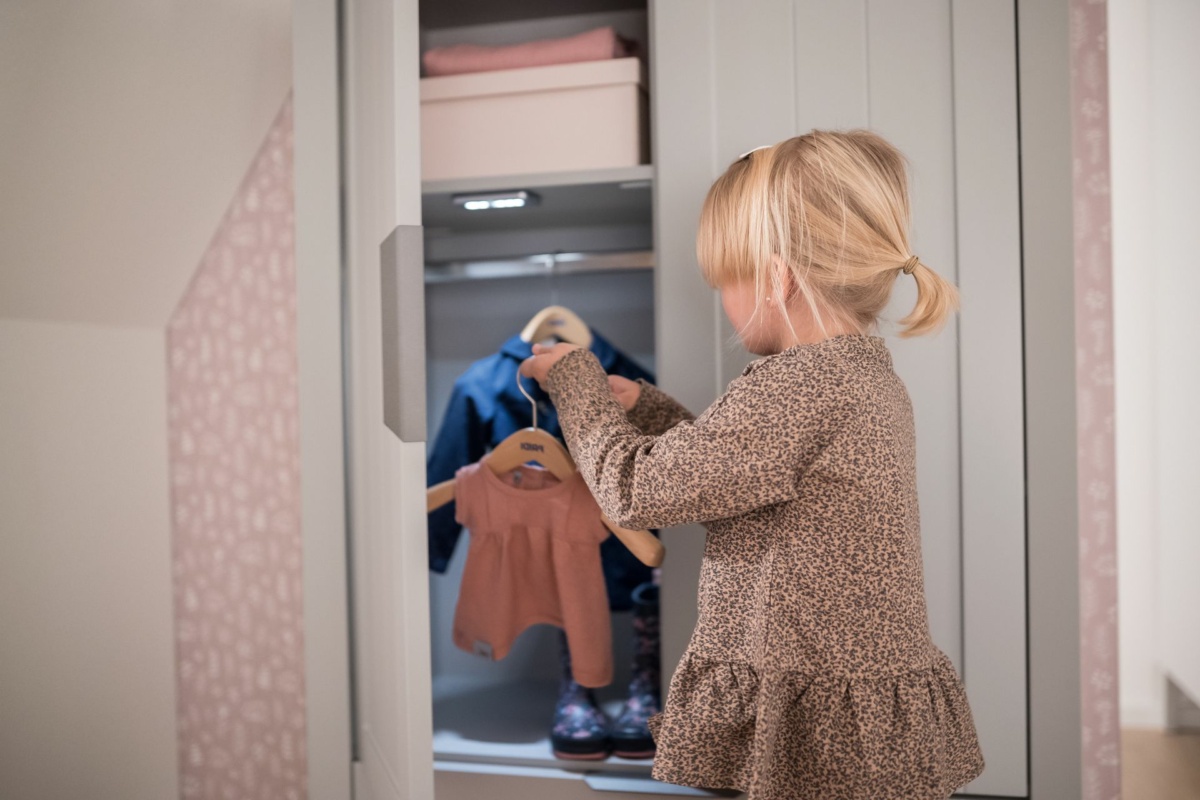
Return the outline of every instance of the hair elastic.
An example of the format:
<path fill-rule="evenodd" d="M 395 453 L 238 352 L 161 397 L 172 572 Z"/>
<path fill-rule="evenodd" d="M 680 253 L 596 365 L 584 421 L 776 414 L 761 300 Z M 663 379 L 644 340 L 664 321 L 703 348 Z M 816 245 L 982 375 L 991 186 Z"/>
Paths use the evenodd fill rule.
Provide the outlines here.
<path fill-rule="evenodd" d="M 914 255 L 909 258 L 904 264 L 901 269 L 907 275 L 911 275 L 920 262 L 919 257 Z"/>

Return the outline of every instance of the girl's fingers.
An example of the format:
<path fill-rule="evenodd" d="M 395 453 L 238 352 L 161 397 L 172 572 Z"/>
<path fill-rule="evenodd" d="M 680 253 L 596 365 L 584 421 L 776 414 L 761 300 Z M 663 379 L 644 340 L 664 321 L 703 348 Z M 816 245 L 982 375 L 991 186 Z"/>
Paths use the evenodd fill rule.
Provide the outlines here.
<path fill-rule="evenodd" d="M 636 402 L 640 394 L 640 388 L 636 382 L 627 379 L 619 376 L 611 375 L 608 378 L 610 388 L 614 396 L 625 410 L 629 411 Z"/>
<path fill-rule="evenodd" d="M 546 346 L 538 344 L 533 344 L 533 355 L 523 361 L 520 368 L 520 374 L 533 378 L 541 384 L 545 379 L 550 369 L 558 360 L 576 346 L 561 344 L 551 346 Z"/>
<path fill-rule="evenodd" d="M 544 355 L 534 355 L 523 361 L 519 369 L 521 374 L 534 379 L 540 384 L 544 381 L 552 363 L 551 359 Z"/>

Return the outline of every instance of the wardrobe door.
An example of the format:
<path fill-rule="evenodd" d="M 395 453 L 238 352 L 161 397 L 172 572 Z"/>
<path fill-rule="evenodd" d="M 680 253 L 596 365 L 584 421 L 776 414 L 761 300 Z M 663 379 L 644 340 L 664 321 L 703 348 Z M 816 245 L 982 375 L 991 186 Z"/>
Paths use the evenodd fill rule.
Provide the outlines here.
<path fill-rule="evenodd" d="M 963 314 L 937 336 L 904 341 L 884 326 L 896 367 L 913 398 L 918 436 L 918 471 L 926 586 L 932 635 L 965 677 L 988 768 L 968 791 L 1003 796 L 1026 795 L 1026 734 L 1023 429 L 1015 30 L 1013 0 L 926 0 L 829 3 L 824 0 L 757 0 L 753 15 L 735 0 L 656 0 L 651 7 L 654 48 L 658 356 L 661 384 L 697 411 L 706 406 L 749 361 L 697 270 L 693 237 L 707 186 L 742 152 L 817 128 L 873 128 L 898 146 L 911 161 L 914 253 L 963 289 Z M 696 572 L 704 541 L 697 529 L 665 532 L 670 557 L 664 568 L 664 669 L 669 676 L 687 643 L 695 617 Z M 916 295 L 913 282 L 902 278 L 886 317 L 894 322 L 910 312 Z"/>
<path fill-rule="evenodd" d="M 395 0 L 385 3 L 350 0 L 344 4 L 344 78 L 346 137 L 346 343 L 353 626 L 356 797 L 371 800 L 427 800 L 433 797 L 426 520 L 424 508 L 425 458 L 424 290 L 421 224 L 417 0 Z"/>
<path fill-rule="evenodd" d="M 962 295 L 959 335 L 962 505 L 963 670 L 988 769 L 968 789 L 979 794 L 1025 797 L 1028 793 L 1025 453 L 1024 384 L 1015 7 L 1012 0 L 956 0 L 952 3 L 955 128 L 954 146 L 959 287 Z"/>

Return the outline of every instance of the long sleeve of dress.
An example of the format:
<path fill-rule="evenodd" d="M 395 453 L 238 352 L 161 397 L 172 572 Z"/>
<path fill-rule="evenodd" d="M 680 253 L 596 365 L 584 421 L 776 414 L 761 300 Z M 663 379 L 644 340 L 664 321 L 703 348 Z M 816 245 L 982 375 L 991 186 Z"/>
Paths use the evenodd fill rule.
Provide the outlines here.
<path fill-rule="evenodd" d="M 645 434 L 657 436 L 662 434 L 680 422 L 694 420 L 696 416 L 676 400 L 656 386 L 643 379 L 637 381 L 641 388 L 638 400 L 627 414 L 629 422 Z"/>
<path fill-rule="evenodd" d="M 815 458 L 825 443 L 831 422 L 820 396 L 809 398 L 780 397 L 778 380 L 752 367 L 731 383 L 726 393 L 695 420 L 684 419 L 658 436 L 645 433 L 631 422 L 609 389 L 605 373 L 593 355 L 582 349 L 569 352 L 551 368 L 545 385 L 559 411 L 560 427 L 580 470 L 602 510 L 613 520 L 630 528 L 656 528 L 725 518 L 795 498 L 802 469 Z"/>

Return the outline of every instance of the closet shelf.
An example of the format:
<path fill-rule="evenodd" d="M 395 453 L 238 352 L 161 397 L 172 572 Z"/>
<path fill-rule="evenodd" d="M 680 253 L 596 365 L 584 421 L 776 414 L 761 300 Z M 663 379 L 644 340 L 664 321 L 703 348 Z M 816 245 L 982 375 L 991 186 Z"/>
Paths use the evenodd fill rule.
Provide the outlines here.
<path fill-rule="evenodd" d="M 548 735 L 556 696 L 556 683 L 533 681 L 482 686 L 435 679 L 433 706 L 434 727 L 433 736 L 434 757 L 437 761 L 482 764 L 550 768 L 572 771 L 649 776 L 653 760 L 630 760 L 613 756 L 601 761 L 573 761 L 558 759 L 553 756 Z M 607 687 L 596 692 L 606 712 L 615 717 L 621 711 L 622 701 L 618 687 Z"/>
<path fill-rule="evenodd" d="M 536 255 L 520 258 L 462 261 L 427 265 L 425 271 L 425 283 L 445 283 L 466 281 L 597 273 L 654 269 L 654 253 L 650 251 L 599 253 L 560 253 Z"/>
<path fill-rule="evenodd" d="M 649 164 L 634 167 L 503 176 L 425 182 L 422 187 L 422 214 L 424 227 L 428 236 L 454 236 L 464 234 L 587 225 L 591 226 L 650 225 L 654 168 Z M 532 206 L 471 211 L 453 203 L 455 195 L 496 193 L 527 189 L 538 195 L 540 202 Z"/>
<path fill-rule="evenodd" d="M 430 181 L 422 183 L 422 194 L 430 195 L 488 192 L 516 188 L 538 188 L 648 182 L 653 180 L 655 170 L 651 164 L 638 166 L 591 170 L 539 173 Z"/>

